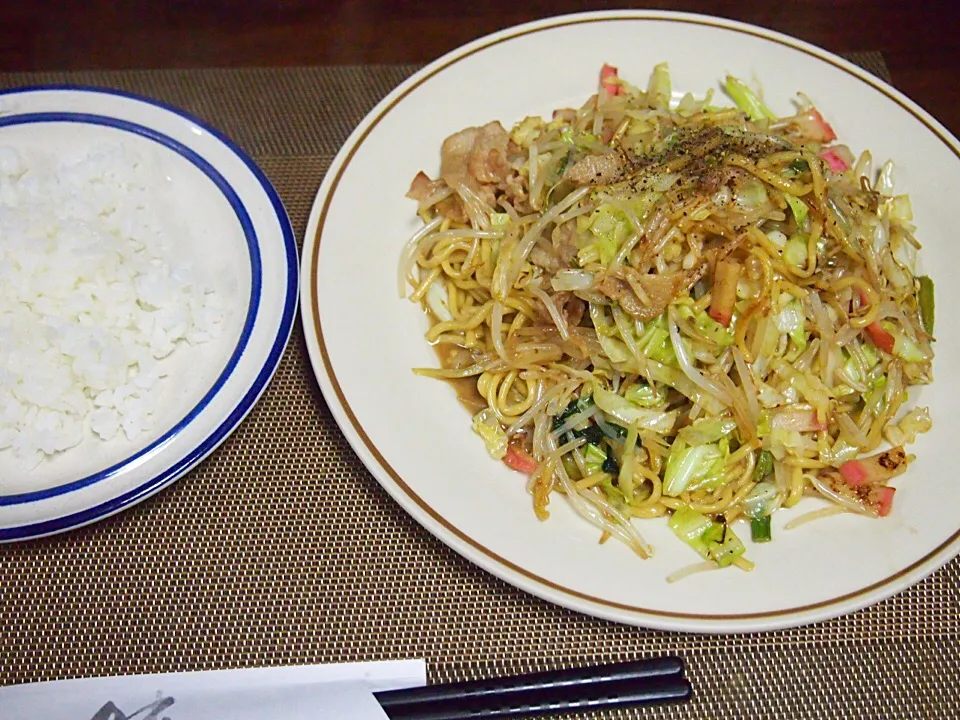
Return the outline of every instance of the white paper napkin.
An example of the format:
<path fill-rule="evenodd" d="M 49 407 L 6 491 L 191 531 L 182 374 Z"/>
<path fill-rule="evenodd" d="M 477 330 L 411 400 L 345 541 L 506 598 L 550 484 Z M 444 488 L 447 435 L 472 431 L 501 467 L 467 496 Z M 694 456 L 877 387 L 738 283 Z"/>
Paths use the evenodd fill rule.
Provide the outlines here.
<path fill-rule="evenodd" d="M 38 683 L 0 688 L 0 720 L 39 718 L 46 720 L 273 720 L 384 720 L 388 718 L 371 693 L 378 691 L 423 686 L 426 682 L 425 663 L 421 660 L 357 663 L 146 675 L 83 679 Z"/>

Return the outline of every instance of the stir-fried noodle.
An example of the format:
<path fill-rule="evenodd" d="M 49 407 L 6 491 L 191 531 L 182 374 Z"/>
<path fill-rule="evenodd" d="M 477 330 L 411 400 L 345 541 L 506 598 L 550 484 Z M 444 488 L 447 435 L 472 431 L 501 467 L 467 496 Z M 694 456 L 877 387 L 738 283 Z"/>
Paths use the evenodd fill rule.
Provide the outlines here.
<path fill-rule="evenodd" d="M 669 74 L 660 64 L 645 90 L 630 86 L 609 67 L 602 69 L 600 90 L 578 109 L 558 109 L 551 119 L 527 118 L 507 132 L 498 122 L 465 129 L 444 141 L 439 179 L 420 173 L 410 187 L 424 225 L 402 253 L 400 287 L 428 310 L 432 324 L 425 338 L 438 348 L 442 369 L 417 369 L 423 375 L 456 381 L 491 455 L 526 474 L 536 516 L 545 520 L 553 493 L 563 494 L 580 515 L 645 558 L 651 551 L 634 519 L 669 515 L 672 529 L 711 565 L 751 567 L 731 523 L 747 519 L 755 541 L 770 540 L 770 515 L 812 493 L 830 501 L 832 510 L 793 520 L 794 524 L 842 510 L 882 517 L 890 512 L 894 489 L 889 483 L 910 461 L 902 447 L 931 425 L 925 408 L 903 413 L 909 387 L 932 381 L 933 282 L 914 273 L 917 250 L 909 198 L 894 195 L 890 162 L 874 172 L 869 151 L 856 159 L 805 97 L 793 116 L 777 117 L 743 83 L 728 77 L 725 88 L 738 107 L 713 108 L 711 96 L 671 103 Z"/>

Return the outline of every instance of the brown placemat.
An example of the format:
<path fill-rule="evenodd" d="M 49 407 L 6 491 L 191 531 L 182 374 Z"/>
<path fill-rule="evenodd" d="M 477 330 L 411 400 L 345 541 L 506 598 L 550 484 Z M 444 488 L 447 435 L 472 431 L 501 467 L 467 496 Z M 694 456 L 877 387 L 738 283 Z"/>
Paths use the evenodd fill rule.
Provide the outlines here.
<path fill-rule="evenodd" d="M 122 515 L 62 536 L 0 548 L 0 685 L 71 677 L 290 664 L 424 657 L 432 683 L 671 653 L 684 656 L 696 696 L 688 705 L 589 716 L 597 718 L 956 718 L 960 713 L 960 563 L 955 561 L 917 586 L 869 609 L 833 621 L 788 631 L 727 636 L 683 635 L 617 625 L 558 608 L 519 591 L 480 570 L 438 542 L 400 509 L 363 468 L 336 426 L 312 376 L 299 323 L 275 379 L 245 423 L 205 463 L 163 493 Z M 319 182 L 346 135 L 378 99 L 416 68 L 408 66 L 64 73 L 0 76 L 0 87 L 51 82 L 88 83 L 139 92 L 183 107 L 227 132 L 255 157 L 281 193 L 299 238 Z M 879 53 L 861 53 L 850 57 L 886 80 L 889 76 Z"/>

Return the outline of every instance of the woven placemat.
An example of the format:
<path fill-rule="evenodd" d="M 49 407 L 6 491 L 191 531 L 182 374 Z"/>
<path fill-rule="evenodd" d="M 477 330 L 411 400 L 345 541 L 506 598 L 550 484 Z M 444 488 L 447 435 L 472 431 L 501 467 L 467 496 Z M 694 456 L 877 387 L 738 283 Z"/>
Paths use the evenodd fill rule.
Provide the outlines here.
<path fill-rule="evenodd" d="M 617 625 L 558 608 L 522 592 L 481 571 L 435 540 L 400 509 L 365 470 L 338 430 L 312 376 L 299 322 L 276 376 L 257 407 L 228 441 L 197 469 L 158 496 L 116 517 L 66 535 L 0 548 L 0 685 L 71 677 L 380 659 L 426 657 L 431 683 L 673 653 L 685 657 L 696 697 L 690 704 L 633 712 L 594 713 L 593 718 L 956 718 L 960 713 L 960 618 L 960 563 L 954 562 L 915 587 L 869 609 L 821 624 L 775 633 L 727 636 L 683 635 Z M 279 190 L 300 238 L 319 182 L 346 135 L 378 99 L 416 68 L 408 66 L 64 73 L 0 76 L 0 87 L 63 81 L 136 91 L 185 108 L 227 132 L 255 157 Z M 862 53 L 851 58 L 887 80 L 887 69 L 878 53 Z"/>

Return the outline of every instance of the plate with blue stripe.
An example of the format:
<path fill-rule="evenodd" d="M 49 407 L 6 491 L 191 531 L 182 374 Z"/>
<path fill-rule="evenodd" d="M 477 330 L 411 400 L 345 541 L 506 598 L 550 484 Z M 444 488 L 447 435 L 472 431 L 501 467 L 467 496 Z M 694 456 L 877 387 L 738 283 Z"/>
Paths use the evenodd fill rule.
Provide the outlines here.
<path fill-rule="evenodd" d="M 110 90 L 69 86 L 42 86 L 0 92 L 0 268 L 5 284 L 0 302 L 0 542 L 24 540 L 69 530 L 120 512 L 169 486 L 212 453 L 246 417 L 266 388 L 287 345 L 297 308 L 298 258 L 291 226 L 279 195 L 256 163 L 228 137 L 183 111 L 146 98 Z"/>

